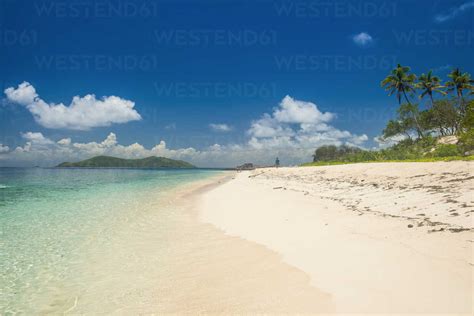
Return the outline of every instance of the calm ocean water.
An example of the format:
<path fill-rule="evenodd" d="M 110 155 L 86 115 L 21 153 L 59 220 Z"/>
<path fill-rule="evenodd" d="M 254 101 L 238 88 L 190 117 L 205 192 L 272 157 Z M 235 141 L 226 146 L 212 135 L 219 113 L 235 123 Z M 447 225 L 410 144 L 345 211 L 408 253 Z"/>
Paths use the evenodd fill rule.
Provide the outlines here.
<path fill-rule="evenodd" d="M 62 291 L 61 286 L 66 286 L 78 267 L 89 264 L 85 248 L 99 246 L 107 250 L 108 243 L 119 224 L 131 222 L 143 212 L 143 206 L 146 200 L 148 210 L 160 211 L 160 200 L 166 199 L 167 193 L 180 185 L 208 178 L 221 172 L 208 170 L 147 170 L 125 169 L 82 169 L 0 168 L 0 314 L 12 312 L 35 312 L 41 303 L 47 304 L 47 292 Z"/>

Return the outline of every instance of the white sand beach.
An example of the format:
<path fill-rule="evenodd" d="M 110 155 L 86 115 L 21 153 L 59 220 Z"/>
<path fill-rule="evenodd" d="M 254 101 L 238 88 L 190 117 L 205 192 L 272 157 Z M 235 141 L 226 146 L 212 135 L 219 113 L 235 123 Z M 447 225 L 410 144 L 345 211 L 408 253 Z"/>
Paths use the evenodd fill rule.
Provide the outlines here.
<path fill-rule="evenodd" d="M 310 298 L 315 304 L 302 310 L 296 305 L 288 305 L 283 309 L 274 309 L 270 303 L 262 311 L 269 313 L 282 312 L 297 312 L 320 313 L 324 312 L 376 314 L 473 314 L 473 256 L 474 162 L 457 162 L 428 163 L 373 163 L 333 166 L 267 169 L 239 172 L 235 178 L 199 196 L 198 205 L 200 222 L 212 224 L 231 236 L 264 246 L 280 255 L 283 263 L 304 272 L 309 277 L 311 288 L 321 295 Z M 230 300 L 243 296 L 241 287 L 232 288 L 233 280 L 244 282 L 245 275 L 240 275 L 237 271 L 228 277 L 229 282 L 224 284 Z M 281 286 L 282 274 L 269 275 L 265 287 L 248 289 L 264 296 L 266 290 Z M 255 270 L 261 263 L 259 256 L 248 260 Z M 303 299 L 301 292 L 289 291 L 290 297 Z M 256 312 L 249 306 L 242 306 L 237 312 Z M 233 253 L 230 245 L 224 253 Z M 262 274 L 269 271 L 260 266 Z M 235 312 L 230 306 L 225 312 Z M 287 281 L 293 278 L 287 274 Z"/>

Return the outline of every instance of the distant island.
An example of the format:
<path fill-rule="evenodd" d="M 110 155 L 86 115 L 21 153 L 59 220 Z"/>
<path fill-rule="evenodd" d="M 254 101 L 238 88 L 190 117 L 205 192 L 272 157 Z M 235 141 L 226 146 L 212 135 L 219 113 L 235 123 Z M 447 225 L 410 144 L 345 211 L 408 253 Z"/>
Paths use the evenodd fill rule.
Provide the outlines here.
<path fill-rule="evenodd" d="M 171 159 L 162 157 L 157 157 L 153 156 L 141 159 L 125 159 L 108 156 L 97 156 L 89 159 L 77 162 L 64 162 L 55 167 L 62 168 L 196 168 L 195 166 L 184 161 Z"/>

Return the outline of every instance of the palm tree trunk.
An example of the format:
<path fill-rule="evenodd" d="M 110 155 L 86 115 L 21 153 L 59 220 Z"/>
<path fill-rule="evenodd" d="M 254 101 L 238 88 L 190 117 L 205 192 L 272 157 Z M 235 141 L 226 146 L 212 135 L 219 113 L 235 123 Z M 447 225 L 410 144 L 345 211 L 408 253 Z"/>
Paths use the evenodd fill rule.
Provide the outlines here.
<path fill-rule="evenodd" d="M 406 94 L 405 90 L 402 90 L 405 98 L 409 105 L 410 104 L 411 106 L 411 103 L 408 98 Z"/>
<path fill-rule="evenodd" d="M 461 112 L 461 114 L 464 116 L 466 110 L 465 107 L 465 101 L 462 91 L 462 89 L 459 94 L 460 94 L 460 102 L 461 108 L 460 106 Z"/>
<path fill-rule="evenodd" d="M 423 138 L 423 134 L 419 123 L 417 117 L 417 116 L 414 112 L 413 117 L 415 121 L 417 132 L 419 138 Z M 408 104 L 412 105 L 408 98 L 406 93 L 405 90 L 402 90 L 405 98 L 408 103 Z"/>

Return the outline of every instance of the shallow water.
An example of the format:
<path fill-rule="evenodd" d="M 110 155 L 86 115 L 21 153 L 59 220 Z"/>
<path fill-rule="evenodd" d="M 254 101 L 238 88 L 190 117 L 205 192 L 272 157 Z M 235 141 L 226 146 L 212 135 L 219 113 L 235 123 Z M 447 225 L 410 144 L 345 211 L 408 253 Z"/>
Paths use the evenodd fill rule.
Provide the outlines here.
<path fill-rule="evenodd" d="M 42 169 L 0 168 L 0 314 L 12 312 L 28 313 L 39 312 L 62 312 L 76 307 L 78 294 L 90 292 L 91 287 L 101 288 L 97 273 L 109 270 L 106 265 L 114 264 L 111 270 L 123 269 L 120 274 L 108 273 L 111 278 L 119 278 L 142 254 L 133 252 L 150 239 L 154 230 L 167 233 L 168 238 L 160 238 L 158 234 L 153 234 L 156 263 L 169 252 L 173 221 L 168 219 L 176 210 L 172 208 L 171 191 L 181 185 L 208 178 L 221 172 L 206 170 L 150 170 L 116 169 Z M 111 282 L 107 284 L 120 284 L 119 280 Z M 157 221 L 150 225 L 150 218 Z M 128 235 L 130 242 L 126 243 Z"/>

